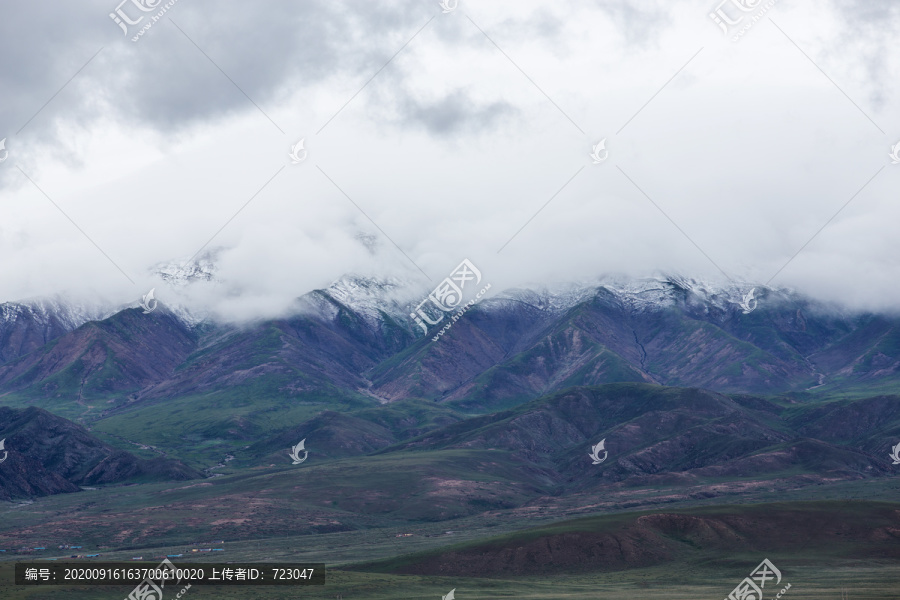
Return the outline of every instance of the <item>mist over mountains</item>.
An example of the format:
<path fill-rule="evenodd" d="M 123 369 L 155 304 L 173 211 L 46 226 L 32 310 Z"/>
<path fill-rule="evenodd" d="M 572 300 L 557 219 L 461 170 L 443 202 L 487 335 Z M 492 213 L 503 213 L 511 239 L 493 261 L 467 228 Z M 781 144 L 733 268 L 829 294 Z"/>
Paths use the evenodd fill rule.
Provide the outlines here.
<path fill-rule="evenodd" d="M 0 436 L 11 454 L 0 470 L 0 498 L 12 500 L 73 494 L 91 486 L 149 485 L 147 494 L 129 491 L 127 507 L 88 504 L 76 510 L 83 523 L 115 523 L 129 547 L 160 547 L 175 538 L 245 540 L 260 534 L 307 535 L 486 518 L 521 523 L 530 516 L 567 516 L 725 502 L 752 503 L 781 498 L 827 500 L 862 485 L 888 494 L 897 472 L 888 456 L 900 433 L 900 397 L 896 394 L 900 364 L 900 318 L 843 310 L 783 289 L 715 285 L 686 278 L 609 279 L 600 284 L 504 290 L 477 303 L 453 321 L 447 312 L 424 332 L 414 316 L 424 295 L 412 295 L 401 280 L 344 276 L 330 287 L 306 293 L 284 317 L 227 324 L 166 305 L 167 288 L 159 289 L 158 302 L 97 313 L 66 302 L 5 304 L 0 325 L 0 391 L 7 407 L 0 409 Z M 591 547 L 633 538 L 656 539 L 685 520 L 665 513 L 651 529 L 630 526 L 582 538 Z M 4 533 L 10 545 L 77 534 L 71 524 L 48 518 L 31 529 Z M 721 548 L 744 548 L 750 538 L 739 526 L 745 508 L 737 506 L 734 517 L 703 516 L 697 527 L 735 530 Z M 465 564 L 469 550 L 458 551 L 375 567 L 402 572 L 435 572 L 434 561 Z M 680 550 L 673 546 L 651 560 L 624 547 L 607 549 L 622 568 L 668 561 Z M 522 570 L 504 541 L 484 573 Z M 292 465 L 287 450 L 304 439 L 309 456 L 301 465 Z M 589 449 L 602 440 L 609 455 L 593 463 Z M 568 554 L 552 550 L 557 571 L 569 568 Z M 142 507 L 142 528 L 131 529 L 135 506 Z M 95 527 L 86 538 L 96 545 L 108 543 Z M 216 506 L 199 519 L 194 506 Z M 453 323 L 436 341 L 434 332 Z"/>
<path fill-rule="evenodd" d="M 0 390 L 30 398 L 105 398 L 111 394 L 128 403 L 270 382 L 276 395 L 301 397 L 327 391 L 349 398 L 374 398 L 383 403 L 405 398 L 430 399 L 478 413 L 512 406 L 565 387 L 628 381 L 704 388 L 720 392 L 779 393 L 896 381 L 899 356 L 897 316 L 845 311 L 786 290 L 718 285 L 675 277 L 634 280 L 611 279 L 601 284 L 505 290 L 477 303 L 436 342 L 432 335 L 452 319 L 431 326 L 427 336 L 411 316 L 416 303 L 426 296 L 402 281 L 346 276 L 329 287 L 302 295 L 285 317 L 232 324 L 200 318 L 183 307 L 166 305 L 166 289 L 157 290 L 161 308 L 147 314 L 139 308 L 114 309 L 68 304 L 60 299 L 0 305 Z M 752 288 L 751 312 L 742 302 Z M 211 278 L 209 270 L 197 270 L 205 281 Z"/>
<path fill-rule="evenodd" d="M 900 159 L 899 2 L 738 0 L 569 2 L 284 2 L 259 5 L 218 0 L 86 2 L 54 5 L 5 2 L 0 21 L 0 84 L 0 191 L 0 582 L 2 599 L 123 597 L 128 591 L 70 584 L 68 569 L 94 578 L 106 562 L 126 568 L 231 564 L 211 592 L 147 574 L 129 595 L 273 599 L 314 594 L 331 598 L 515 598 L 519 600 L 761 598 L 897 598 L 900 564 L 900 291 L 897 273 Z M 291 584 L 325 583 L 306 591 L 265 584 L 245 593 L 252 564 L 266 583 L 281 569 Z"/>

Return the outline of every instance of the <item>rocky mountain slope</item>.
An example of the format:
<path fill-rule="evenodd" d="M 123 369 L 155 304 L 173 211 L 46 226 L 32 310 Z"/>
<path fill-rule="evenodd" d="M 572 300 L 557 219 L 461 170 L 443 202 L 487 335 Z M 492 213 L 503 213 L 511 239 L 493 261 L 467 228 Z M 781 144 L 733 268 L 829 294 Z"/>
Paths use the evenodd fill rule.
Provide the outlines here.
<path fill-rule="evenodd" d="M 234 452 L 235 464 L 256 467 L 289 465 L 288 449 L 303 439 L 309 455 L 302 468 L 315 470 L 303 477 L 306 494 L 343 505 L 344 494 L 355 511 L 414 511 L 425 519 L 473 514 L 488 507 L 504 508 L 572 502 L 613 506 L 643 498 L 648 490 L 663 491 L 675 497 L 715 498 L 755 490 L 796 489 L 894 477 L 900 473 L 889 457 L 891 447 L 900 439 L 900 395 L 822 403 L 773 402 L 759 397 L 724 395 L 694 388 L 673 388 L 630 383 L 566 389 L 507 411 L 465 418 L 450 414 L 420 416 L 419 429 L 403 431 L 380 413 L 392 410 L 392 405 L 342 414 L 327 410 L 304 422 Z M 370 502 L 360 506 L 352 491 L 363 481 Z M 598 465 L 590 458 L 591 448 L 603 439 L 606 446 Z M 409 473 L 392 472 L 403 463 L 409 466 Z"/>
<path fill-rule="evenodd" d="M 127 309 L 100 321 L 90 321 L 42 346 L 39 350 L 31 352 L 0 367 L 0 388 L 11 393 L 27 390 L 29 398 L 66 397 L 75 401 L 110 393 L 136 392 L 172 376 L 175 370 L 196 346 L 196 337 L 184 323 L 164 309 L 145 315 L 138 309 Z"/>
<path fill-rule="evenodd" d="M 7 302 L 0 304 L 0 364 L 14 360 L 37 349 L 51 341 L 75 329 L 88 321 L 106 318 L 115 312 L 112 308 L 95 305 L 85 305 L 70 301 L 61 297 L 17 302 Z"/>
<path fill-rule="evenodd" d="M 90 509 L 96 522 L 112 519 L 127 529 L 138 501 L 147 524 L 132 536 L 143 544 L 156 544 L 175 531 L 232 539 L 257 538 L 261 530 L 281 535 L 352 529 L 363 523 L 421 524 L 484 515 L 489 521 L 501 513 L 525 520 L 531 515 L 637 510 L 686 503 L 773 501 L 783 497 L 819 498 L 852 488 L 865 498 L 871 488 L 890 495 L 900 472 L 887 455 L 900 438 L 900 396 L 819 403 L 724 395 L 699 389 L 667 388 L 649 384 L 611 384 L 565 390 L 500 413 L 463 418 L 438 405 L 399 403 L 341 413 L 326 410 L 297 425 L 233 448 L 220 471 L 224 476 L 144 493 L 131 487 L 132 501 L 109 506 L 111 513 Z M 29 495 L 69 491 L 71 482 L 109 481 L 108 473 L 131 473 L 131 463 L 112 454 L 104 461 L 95 444 L 76 443 L 54 432 L 34 448 L 6 429 L 10 450 L 27 447 L 27 456 L 51 474 L 33 482 Z M 301 465 L 292 465 L 288 449 L 305 438 L 308 457 Z M 588 453 L 602 439 L 607 443 L 602 462 L 595 464 Z M 21 452 L 0 465 L 0 473 L 20 460 Z M 72 528 L 56 516 L 46 526 Z M 153 472 L 137 471 L 132 476 L 156 480 Z M 73 447 L 76 460 L 56 455 Z M 164 472 L 165 478 L 177 479 L 180 470 Z M 42 424 L 42 430 L 55 431 L 53 424 Z M 197 507 L 202 507 L 204 518 L 197 521 Z"/>
<path fill-rule="evenodd" d="M 842 558 L 896 560 L 900 558 L 897 542 L 900 516 L 895 504 L 868 502 L 813 502 L 724 507 L 597 517 L 568 521 L 494 538 L 461 544 L 451 548 L 414 554 L 376 563 L 357 566 L 360 570 L 425 575 L 469 577 L 557 575 L 566 573 L 619 571 L 668 563 L 717 562 L 726 556 L 753 554 L 743 571 L 750 572 L 763 555 L 782 565 L 779 557 L 803 556 L 807 561 L 828 560 L 836 553 Z"/>
<path fill-rule="evenodd" d="M 48 407 L 65 415 L 97 420 L 149 409 L 165 411 L 170 402 L 201 398 L 211 412 L 216 405 L 233 406 L 239 396 L 251 405 L 261 401 L 260 412 L 242 411 L 240 418 L 243 440 L 270 426 L 268 413 L 285 405 L 344 410 L 414 399 L 436 402 L 463 413 L 494 413 L 570 387 L 629 382 L 703 388 L 722 393 L 781 394 L 815 389 L 836 394 L 873 386 L 890 393 L 900 387 L 900 343 L 896 343 L 900 317 L 849 313 L 780 289 L 756 288 L 752 303 L 741 286 L 720 286 L 674 277 L 568 286 L 555 289 L 510 290 L 479 302 L 435 342 L 431 334 L 450 320 L 447 316 L 426 334 L 410 315 L 413 295 L 402 282 L 350 276 L 299 298 L 290 316 L 239 324 L 191 321 L 161 305 L 149 315 L 138 309 L 127 309 L 66 331 L 74 322 L 39 331 L 22 321 L 11 356 L 0 367 L 0 392 L 14 405 L 51 401 Z M 179 418 L 174 427 L 190 429 L 195 413 Z M 277 423 L 284 431 L 301 423 L 296 419 Z M 207 436 L 213 424 L 209 422 L 198 435 Z"/>
<path fill-rule="evenodd" d="M 773 477 L 785 475 L 800 467 L 807 473 L 841 480 L 894 475 L 888 456 L 891 439 L 900 438 L 900 397 L 895 396 L 853 401 L 793 411 L 761 399 L 732 398 L 712 392 L 691 388 L 665 388 L 644 384 L 611 384 L 602 386 L 570 388 L 510 410 L 462 421 L 390 448 L 394 451 L 460 449 L 502 450 L 549 473 L 569 492 L 601 486 L 608 490 L 619 485 L 691 484 L 715 478 Z M 588 456 L 591 447 L 603 438 L 609 459 L 594 466 Z M 866 420 L 851 416 L 865 414 Z"/>
<path fill-rule="evenodd" d="M 7 456 L 0 465 L 0 499 L 30 497 L 78 491 L 80 486 L 135 481 L 185 480 L 200 477 L 199 473 L 174 460 L 165 458 L 143 459 L 103 443 L 80 426 L 36 407 L 17 410 L 0 406 L 0 439 L 4 439 Z"/>

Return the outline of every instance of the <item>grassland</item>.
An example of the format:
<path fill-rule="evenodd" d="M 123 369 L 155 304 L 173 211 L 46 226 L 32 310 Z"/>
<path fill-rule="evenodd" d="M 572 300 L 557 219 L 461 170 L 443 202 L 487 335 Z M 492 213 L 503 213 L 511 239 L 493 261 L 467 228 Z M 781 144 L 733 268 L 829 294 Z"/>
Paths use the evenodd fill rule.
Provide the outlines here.
<path fill-rule="evenodd" d="M 194 586 L 182 597 L 191 599 L 240 600 L 334 599 L 339 596 L 347 600 L 402 600 L 439 599 L 453 588 L 459 600 L 515 599 L 536 600 L 678 600 L 717 599 L 726 597 L 734 587 L 758 562 L 760 557 L 754 555 L 738 558 L 729 566 L 711 564 L 688 567 L 681 565 L 632 570 L 628 572 L 569 576 L 505 578 L 488 579 L 456 577 L 404 576 L 328 570 L 324 586 L 287 588 L 270 586 L 238 587 L 210 586 Z M 791 583 L 791 588 L 784 596 L 784 600 L 808 600 L 839 599 L 841 588 L 847 589 L 854 600 L 897 600 L 900 567 L 896 563 L 850 560 L 822 565 L 800 557 L 774 559 L 784 575 L 783 583 Z M 5 600 L 123 600 L 131 590 L 128 586 L 30 588 L 11 586 L 12 563 L 0 564 L 0 596 Z"/>

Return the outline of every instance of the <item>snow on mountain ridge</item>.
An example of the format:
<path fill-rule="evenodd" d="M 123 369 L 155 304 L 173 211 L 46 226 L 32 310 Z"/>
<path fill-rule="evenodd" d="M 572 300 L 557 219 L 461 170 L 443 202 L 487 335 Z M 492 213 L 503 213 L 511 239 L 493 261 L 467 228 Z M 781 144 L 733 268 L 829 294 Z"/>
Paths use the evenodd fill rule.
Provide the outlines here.
<path fill-rule="evenodd" d="M 564 311 L 594 296 L 602 289 L 609 291 L 632 310 L 653 310 L 672 306 L 684 300 L 698 308 L 724 310 L 740 304 L 747 293 L 755 287 L 760 292 L 766 290 L 770 293 L 776 291 L 764 286 L 732 281 L 723 283 L 677 275 L 662 273 L 651 277 L 635 278 L 619 275 L 604 275 L 589 281 L 532 285 L 504 290 L 484 299 L 483 309 L 499 308 L 504 300 L 524 302 L 553 313 Z M 426 298 L 429 291 L 420 282 L 391 277 L 366 276 L 349 272 L 334 281 L 327 288 L 314 290 L 299 297 L 295 303 L 294 310 L 315 314 L 332 321 L 338 312 L 332 302 L 324 301 L 321 294 L 359 314 L 369 325 L 376 326 L 383 320 L 383 313 L 405 322 L 411 322 L 410 316 L 418 302 Z M 196 260 L 157 264 L 154 271 L 167 284 L 177 287 L 200 281 L 215 281 L 216 261 L 222 247 L 208 251 Z M 183 319 L 193 325 L 202 320 L 182 307 Z"/>
<path fill-rule="evenodd" d="M 552 313 L 563 312 L 595 296 L 602 290 L 607 290 L 626 306 L 637 311 L 661 309 L 675 305 L 687 297 L 688 303 L 702 310 L 716 309 L 725 310 L 739 306 L 745 294 L 755 287 L 759 298 L 761 294 L 787 296 L 790 292 L 750 284 L 731 282 L 722 284 L 682 276 L 661 275 L 639 279 L 620 276 L 605 276 L 589 281 L 511 288 L 483 299 L 482 309 L 488 311 L 508 307 L 510 302 L 522 302 Z M 338 313 L 337 302 L 358 314 L 371 326 L 379 327 L 386 315 L 401 322 L 412 323 L 410 316 L 418 302 L 426 298 L 428 292 L 420 282 L 391 277 L 371 277 L 350 273 L 332 282 L 327 288 L 315 290 L 298 297 L 292 310 L 301 313 L 314 314 L 325 320 L 333 320 Z M 27 312 L 36 322 L 47 325 L 53 317 L 69 331 L 89 321 L 104 319 L 125 308 L 139 308 L 139 297 L 125 305 L 79 301 L 58 294 L 50 297 L 0 304 L 0 324 L 13 322 Z M 156 296 L 178 319 L 193 328 L 207 319 L 207 314 L 182 305 L 175 297 L 177 289 L 194 282 L 215 282 L 215 254 L 206 254 L 186 267 L 176 261 L 158 264 L 155 272 L 174 295 L 166 294 L 163 288 L 157 290 Z"/>
<path fill-rule="evenodd" d="M 171 286 L 184 286 L 190 283 L 201 281 L 209 282 L 215 280 L 215 273 L 217 269 L 216 260 L 219 249 L 207 253 L 194 260 L 187 259 L 176 261 L 171 261 L 157 264 L 150 271 L 159 276 L 165 283 Z"/>
<path fill-rule="evenodd" d="M 403 303 L 416 296 L 417 286 L 408 281 L 393 277 L 380 278 L 363 276 L 355 274 L 347 274 L 335 281 L 327 288 L 314 290 L 298 298 L 296 306 L 302 312 L 315 314 L 327 320 L 333 320 L 337 315 L 338 309 L 329 299 L 342 305 L 362 316 L 369 325 L 376 326 L 383 320 L 383 314 L 402 320 L 408 320 L 409 311 Z"/>
<path fill-rule="evenodd" d="M 505 290 L 490 298 L 485 306 L 486 310 L 493 306 L 498 306 L 505 301 L 523 302 L 547 311 L 553 313 L 563 312 L 595 295 L 598 288 L 590 285 L 573 283 L 554 286 L 541 286 L 533 288 L 514 288 Z"/>
<path fill-rule="evenodd" d="M 517 303 L 524 303 L 551 314 L 558 314 L 592 298 L 602 291 L 612 295 L 631 311 L 655 311 L 685 303 L 694 310 L 705 312 L 712 310 L 727 312 L 738 309 L 748 290 L 756 288 L 758 297 L 775 293 L 786 296 L 786 291 L 767 288 L 763 286 L 735 282 L 723 284 L 685 277 L 662 275 L 640 279 L 607 276 L 591 281 L 511 288 L 484 299 L 480 307 L 486 311 L 507 310 Z M 333 321 L 338 313 L 337 303 L 357 313 L 373 328 L 380 327 L 386 315 L 415 327 L 410 315 L 415 309 L 415 304 L 427 297 L 427 291 L 412 282 L 396 278 L 380 278 L 349 274 L 332 283 L 328 288 L 313 291 L 298 298 L 296 307 L 303 313 L 315 315 L 324 320 Z"/>
<path fill-rule="evenodd" d="M 618 297 L 637 310 L 671 306 L 679 301 L 677 290 L 681 289 L 692 295 L 703 304 L 725 311 L 730 306 L 741 303 L 746 293 L 755 288 L 759 290 L 768 289 L 761 285 L 736 282 L 725 284 L 719 284 L 703 280 L 681 276 L 664 275 L 650 278 L 630 279 L 610 277 L 603 280 L 601 286 L 613 291 Z"/>
<path fill-rule="evenodd" d="M 660 275 L 646 278 L 630 278 L 618 276 L 605 276 L 592 281 L 510 288 L 485 299 L 482 309 L 490 311 L 509 307 L 509 302 L 521 302 L 551 313 L 563 312 L 595 296 L 602 290 L 610 292 L 626 306 L 635 311 L 656 310 L 673 306 L 681 302 L 685 295 L 689 304 L 705 310 L 716 309 L 724 311 L 739 305 L 748 291 L 755 288 L 758 296 L 764 290 L 786 294 L 786 290 L 775 290 L 759 285 L 735 282 L 723 284 L 681 276 Z M 327 288 L 303 295 L 301 304 L 305 305 L 305 312 L 312 312 L 327 320 L 334 320 L 338 310 L 322 297 L 316 298 L 313 293 L 323 294 L 363 316 L 367 323 L 376 325 L 381 322 L 383 313 L 410 323 L 409 314 L 415 307 L 410 303 L 426 297 L 427 293 L 410 282 L 395 278 L 379 278 L 350 274 L 335 281 Z"/>
<path fill-rule="evenodd" d="M 0 323 L 9 323 L 28 313 L 40 325 L 47 326 L 54 317 L 67 329 L 72 330 L 87 322 L 102 320 L 117 312 L 117 308 L 107 304 L 99 303 L 88 303 L 71 300 L 59 294 L 50 297 L 27 299 L 15 302 L 7 302 L 0 304 Z"/>
<path fill-rule="evenodd" d="M 629 278 L 618 276 L 606 276 L 591 282 L 570 283 L 551 286 L 544 285 L 506 290 L 492 297 L 486 308 L 497 305 L 504 300 L 521 301 L 551 312 L 564 311 L 591 298 L 602 290 L 610 292 L 621 302 L 633 310 L 653 310 L 673 306 L 680 302 L 680 289 L 688 293 L 688 299 L 706 306 L 724 310 L 740 304 L 747 292 L 755 288 L 759 291 L 770 289 L 763 286 L 737 282 L 725 285 L 679 276 L 662 276 L 642 278 Z"/>

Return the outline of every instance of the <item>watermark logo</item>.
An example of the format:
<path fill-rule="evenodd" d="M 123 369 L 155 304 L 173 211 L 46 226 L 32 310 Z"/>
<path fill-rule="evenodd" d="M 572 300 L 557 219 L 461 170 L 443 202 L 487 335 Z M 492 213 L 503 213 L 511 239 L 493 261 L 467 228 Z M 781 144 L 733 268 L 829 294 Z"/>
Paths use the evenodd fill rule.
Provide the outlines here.
<path fill-rule="evenodd" d="M 742 301 L 739 305 L 742 309 L 743 314 L 748 314 L 757 308 L 758 302 L 755 296 L 756 288 L 752 288 L 748 293 L 743 296 Z"/>
<path fill-rule="evenodd" d="M 608 451 L 605 450 L 605 438 L 597 444 L 593 446 L 589 455 L 593 461 L 592 465 L 596 465 L 600 464 L 606 460 L 608 456 Z M 602 458 L 599 457 L 599 452 L 601 451 L 605 452 Z"/>
<path fill-rule="evenodd" d="M 892 452 L 889 456 L 893 461 L 892 465 L 896 465 L 900 464 L 900 442 L 896 446 L 892 447 Z M 0 442 L 0 449 L 2 449 L 2 442 Z"/>
<path fill-rule="evenodd" d="M 781 572 L 768 559 L 764 559 L 749 576 L 742 581 L 729 595 L 725 600 L 762 600 L 763 595 L 762 591 L 768 581 L 774 579 L 776 585 L 780 584 L 782 577 Z M 792 586 L 788 582 L 785 587 L 774 597 L 778 599 Z"/>
<path fill-rule="evenodd" d="M 891 152 L 889 155 L 892 160 L 892 164 L 900 164 L 900 142 L 899 142 L 891 148 Z M 2 142 L 0 142 L 0 148 L 2 148 Z"/>
<path fill-rule="evenodd" d="M 152 288 L 147 294 L 142 296 L 142 301 L 138 304 L 144 309 L 142 314 L 148 314 L 157 308 L 158 301 L 154 299 L 155 288 Z"/>
<path fill-rule="evenodd" d="M 458 0 L 442 0 L 439 4 L 441 8 L 443 13 L 446 14 L 455 10 L 458 6 Z"/>
<path fill-rule="evenodd" d="M 170 0 L 164 4 L 158 12 L 154 15 L 140 15 L 136 19 L 132 19 L 123 9 L 124 5 L 131 3 L 135 8 L 144 13 L 149 13 L 158 9 L 163 0 L 123 0 L 116 7 L 113 12 L 109 13 L 109 17 L 122 29 L 124 35 L 129 35 L 129 26 L 139 25 L 144 20 L 145 16 L 149 17 L 150 20 L 142 26 L 140 30 L 131 39 L 132 42 L 137 42 L 143 34 L 153 26 L 178 0 Z"/>
<path fill-rule="evenodd" d="M 590 155 L 593 161 L 593 164 L 599 164 L 603 162 L 608 158 L 609 154 L 608 150 L 605 149 L 606 137 L 596 144 L 597 145 L 592 146 L 592 151 Z"/>
<path fill-rule="evenodd" d="M 132 590 L 125 600 L 163 600 L 163 589 L 167 581 L 177 578 L 176 585 L 182 580 L 178 570 L 173 563 L 166 558 L 154 569 L 149 570 L 156 577 L 152 578 L 148 576 Z M 192 585 L 188 583 L 174 598 L 181 598 Z M 159 585 L 155 582 L 159 580 Z"/>
<path fill-rule="evenodd" d="M 446 595 L 442 595 L 442 600 L 455 600 L 455 588 L 454 588 Z"/>
<path fill-rule="evenodd" d="M 5 438 L 2 440 L 0 440 L 0 448 L 3 452 L 3 457 L 4 458 L 0 459 L 0 463 L 4 462 L 7 458 L 8 457 L 8 453 L 5 449 Z M 900 445 L 897 446 L 900 447 Z"/>
<path fill-rule="evenodd" d="M 296 445 L 292 447 L 292 451 L 289 454 L 290 458 L 292 458 L 294 465 L 300 464 L 306 460 L 308 456 L 308 451 L 305 450 L 305 438 Z M 302 451 L 304 453 L 302 458 L 299 457 L 299 453 Z"/>
<path fill-rule="evenodd" d="M 767 0 L 764 5 L 762 0 L 722 0 L 708 15 L 722 31 L 725 36 L 730 36 L 731 41 L 736 42 L 774 6 L 777 0 Z M 726 11 L 726 6 L 731 6 Z"/>
<path fill-rule="evenodd" d="M 463 292 L 467 283 L 472 282 L 476 285 L 480 284 L 482 277 L 480 270 L 476 268 L 470 260 L 464 259 L 451 273 L 449 277 L 445 278 L 425 299 L 416 306 L 410 317 L 421 327 L 427 336 L 428 330 L 428 325 L 435 325 L 442 321 L 445 313 L 457 312 L 450 317 L 450 323 L 446 324 L 431 340 L 436 341 L 466 312 L 479 301 L 484 294 L 490 289 L 491 285 L 487 284 L 475 297 L 462 306 Z M 430 315 L 423 307 L 429 301 L 439 312 L 432 310 Z"/>
<path fill-rule="evenodd" d="M 306 159 L 308 153 L 304 148 L 304 143 L 305 137 L 291 147 L 291 152 L 288 154 L 292 161 L 292 164 L 298 164 Z"/>
<path fill-rule="evenodd" d="M 134 21 L 123 11 L 122 6 L 130 2 L 142 12 L 150 12 L 154 10 L 162 0 L 156 0 L 154 3 L 153 0 L 123 0 L 119 4 L 109 16 L 122 30 L 124 35 L 128 36 L 128 29 L 127 25 L 138 25 L 144 18 L 143 14 Z"/>
<path fill-rule="evenodd" d="M 723 0 L 709 16 L 722 30 L 724 35 L 728 35 L 729 30 L 729 26 L 739 25 L 745 16 L 738 14 L 738 19 L 734 19 L 722 8 L 727 4 L 731 4 L 741 11 L 745 12 L 750 12 L 758 5 L 761 0 L 757 0 L 751 7 L 751 2 L 744 0 Z"/>
<path fill-rule="evenodd" d="M 2 151 L 2 157 L 0 157 L 0 162 L 4 162 L 8 157 L 8 152 L 5 147 L 6 138 L 3 138 L 0 142 L 0 151 Z M 900 146 L 900 144 L 897 145 Z"/>

